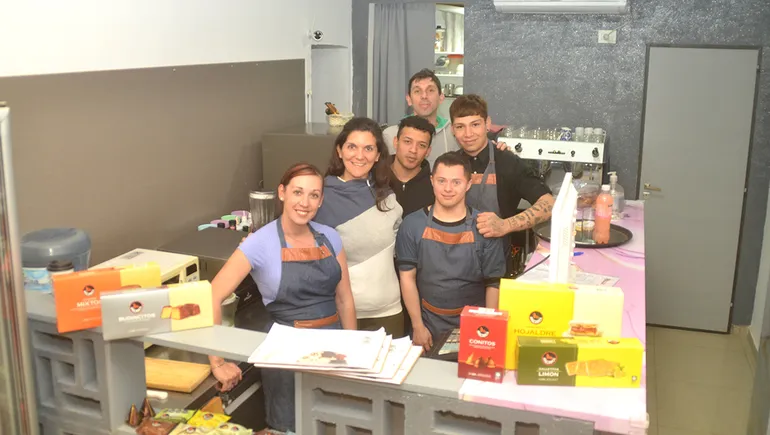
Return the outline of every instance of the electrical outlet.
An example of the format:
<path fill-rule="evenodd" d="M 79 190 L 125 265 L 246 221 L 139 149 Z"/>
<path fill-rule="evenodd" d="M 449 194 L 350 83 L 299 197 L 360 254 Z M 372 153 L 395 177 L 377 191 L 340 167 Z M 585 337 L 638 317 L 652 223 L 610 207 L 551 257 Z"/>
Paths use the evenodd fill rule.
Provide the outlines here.
<path fill-rule="evenodd" d="M 617 41 L 617 30 L 598 30 L 598 43 L 603 44 L 615 44 Z"/>

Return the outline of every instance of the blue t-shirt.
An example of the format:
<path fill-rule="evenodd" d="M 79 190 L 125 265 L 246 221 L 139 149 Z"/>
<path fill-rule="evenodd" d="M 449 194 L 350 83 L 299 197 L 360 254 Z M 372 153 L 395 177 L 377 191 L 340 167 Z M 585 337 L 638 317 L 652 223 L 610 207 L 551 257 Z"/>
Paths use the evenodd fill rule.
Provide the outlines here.
<path fill-rule="evenodd" d="M 405 217 L 398 232 L 396 243 L 396 262 L 399 270 L 407 271 L 415 269 L 419 260 L 420 246 L 422 242 L 422 236 L 428 224 L 428 207 L 416 211 Z M 505 273 L 505 257 L 503 247 L 503 238 L 485 238 L 478 233 L 477 220 L 473 219 L 471 229 L 474 234 L 474 239 L 481 242 L 480 260 L 485 286 L 490 287 L 499 287 L 499 282 Z M 434 216 L 432 227 L 444 232 L 453 234 L 466 231 L 465 219 L 454 222 L 442 222 Z"/>
<path fill-rule="evenodd" d="M 264 305 L 271 303 L 276 299 L 281 279 L 282 260 L 280 240 L 278 235 L 277 220 L 274 220 L 248 236 L 238 249 L 246 256 L 252 268 L 250 274 L 259 288 Z M 314 222 L 310 222 L 311 227 L 316 231 L 326 236 L 332 247 L 336 257 L 342 250 L 342 242 L 338 233 L 331 227 Z M 287 240 L 287 248 L 291 246 Z"/>

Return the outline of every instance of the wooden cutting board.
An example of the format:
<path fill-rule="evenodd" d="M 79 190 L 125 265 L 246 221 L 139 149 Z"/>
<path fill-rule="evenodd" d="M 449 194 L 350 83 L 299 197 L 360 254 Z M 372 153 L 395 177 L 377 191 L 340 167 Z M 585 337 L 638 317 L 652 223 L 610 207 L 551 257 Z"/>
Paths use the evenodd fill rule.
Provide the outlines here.
<path fill-rule="evenodd" d="M 190 393 L 202 383 L 209 375 L 211 370 L 209 365 L 152 358 L 145 357 L 146 384 L 148 388 L 153 389 Z"/>

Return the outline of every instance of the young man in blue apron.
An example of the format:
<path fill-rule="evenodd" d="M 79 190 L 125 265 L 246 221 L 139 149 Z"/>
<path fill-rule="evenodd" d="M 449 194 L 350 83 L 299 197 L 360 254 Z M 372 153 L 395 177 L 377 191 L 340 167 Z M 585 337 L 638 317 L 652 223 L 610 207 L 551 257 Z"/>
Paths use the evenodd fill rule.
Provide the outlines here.
<path fill-rule="evenodd" d="M 466 204 L 481 212 L 478 221 L 478 230 L 486 238 L 503 238 L 508 276 L 514 273 L 511 253 L 512 249 L 521 250 L 525 235 L 524 231 L 550 218 L 554 202 L 550 189 L 514 153 L 497 149 L 488 138 L 487 134 L 490 124 L 486 102 L 477 95 L 470 94 L 458 97 L 450 107 L 450 116 L 454 134 L 461 148 L 459 154 L 470 164 L 472 173 L 472 185 L 466 197 Z M 520 212 L 519 203 L 523 198 L 533 205 Z"/>
<path fill-rule="evenodd" d="M 498 238 L 484 238 L 477 229 L 478 212 L 465 204 L 466 193 L 471 187 L 470 166 L 456 153 L 447 153 L 436 159 L 431 179 L 436 200 L 433 205 L 411 214 L 404 219 L 398 233 L 396 243 L 397 262 L 400 274 L 402 296 L 413 326 L 413 342 L 428 350 L 433 345 L 433 340 L 449 330 L 459 327 L 460 314 L 466 305 L 497 307 L 499 292 L 499 281 L 505 272 L 502 240 Z"/>

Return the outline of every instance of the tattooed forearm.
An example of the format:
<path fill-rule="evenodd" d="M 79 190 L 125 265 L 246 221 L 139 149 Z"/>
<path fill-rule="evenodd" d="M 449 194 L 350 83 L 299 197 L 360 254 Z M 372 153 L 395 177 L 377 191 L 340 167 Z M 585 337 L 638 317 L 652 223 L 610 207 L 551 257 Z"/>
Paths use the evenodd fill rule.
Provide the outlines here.
<path fill-rule="evenodd" d="M 554 203 L 553 195 L 547 194 L 539 198 L 538 201 L 529 208 L 518 214 L 508 219 L 510 228 L 514 231 L 521 231 L 533 227 L 538 224 L 547 220 L 551 217 Z"/>

